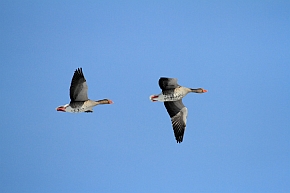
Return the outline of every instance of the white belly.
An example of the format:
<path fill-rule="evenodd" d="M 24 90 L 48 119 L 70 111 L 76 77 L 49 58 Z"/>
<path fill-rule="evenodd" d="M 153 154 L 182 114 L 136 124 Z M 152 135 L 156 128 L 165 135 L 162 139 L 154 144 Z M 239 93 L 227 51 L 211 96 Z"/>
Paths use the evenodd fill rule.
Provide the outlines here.
<path fill-rule="evenodd" d="M 66 112 L 75 113 L 79 113 L 87 111 L 93 111 L 92 107 L 89 107 L 85 105 L 82 105 L 82 106 L 74 108 L 73 108 L 70 106 L 69 105 L 66 109 Z"/>

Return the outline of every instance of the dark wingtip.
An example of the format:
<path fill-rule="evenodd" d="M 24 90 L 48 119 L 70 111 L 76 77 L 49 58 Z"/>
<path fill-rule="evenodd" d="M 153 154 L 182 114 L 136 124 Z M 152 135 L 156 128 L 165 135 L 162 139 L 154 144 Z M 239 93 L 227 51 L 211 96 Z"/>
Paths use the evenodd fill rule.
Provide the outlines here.
<path fill-rule="evenodd" d="M 177 143 L 181 143 L 183 140 L 183 136 L 178 136 L 180 137 L 176 137 L 176 139 Z"/>
<path fill-rule="evenodd" d="M 82 74 L 82 67 L 78 68 L 74 71 L 81 74 Z"/>
<path fill-rule="evenodd" d="M 79 77 L 84 77 L 82 69 L 82 67 L 78 68 L 77 68 L 74 73 L 74 76 Z"/>

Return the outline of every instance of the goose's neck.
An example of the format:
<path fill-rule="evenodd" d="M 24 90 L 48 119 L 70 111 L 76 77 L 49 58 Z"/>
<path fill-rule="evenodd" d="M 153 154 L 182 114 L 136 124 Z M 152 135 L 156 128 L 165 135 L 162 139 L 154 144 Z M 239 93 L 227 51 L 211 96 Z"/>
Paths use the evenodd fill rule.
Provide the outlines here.
<path fill-rule="evenodd" d="M 96 105 L 101 104 L 112 104 L 113 102 L 111 100 L 107 99 L 101 99 L 103 100 L 94 101 L 98 104 Z"/>
<path fill-rule="evenodd" d="M 200 88 L 194 89 L 190 88 L 190 92 L 199 93 L 204 93 L 208 91 L 202 88 Z"/>

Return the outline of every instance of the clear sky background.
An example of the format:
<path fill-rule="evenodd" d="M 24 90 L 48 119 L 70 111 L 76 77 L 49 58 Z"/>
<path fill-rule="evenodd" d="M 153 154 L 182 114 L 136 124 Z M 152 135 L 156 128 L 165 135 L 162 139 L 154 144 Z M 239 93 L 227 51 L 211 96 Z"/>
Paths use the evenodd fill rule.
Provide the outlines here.
<path fill-rule="evenodd" d="M 0 1 L 0 16 L 1 111 L 0 134 L 0 192 L 44 193 L 73 192 L 222 192 L 290 192 L 290 55 L 290 1 L 271 0 L 267 1 L 182 1 Z M 202 87 L 209 92 L 204 94 L 188 94 L 183 101 L 189 111 L 184 141 L 180 144 L 176 144 L 169 116 L 161 102 L 151 103 L 149 95 L 161 93 L 157 81 L 162 76 L 178 78 L 180 85 L 195 88 Z M 69 102 L 69 87 L 74 70 L 82 66 L 89 88 L 89 98 L 95 100 L 108 98 L 114 101 L 113 105 L 96 106 L 91 114 L 74 114 L 58 112 L 54 108 Z"/>

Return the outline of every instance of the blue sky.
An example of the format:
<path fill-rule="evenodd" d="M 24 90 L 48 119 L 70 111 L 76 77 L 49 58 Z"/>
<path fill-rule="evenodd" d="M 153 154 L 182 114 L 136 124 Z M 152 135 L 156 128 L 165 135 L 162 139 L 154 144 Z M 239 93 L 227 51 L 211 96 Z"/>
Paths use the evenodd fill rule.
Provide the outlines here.
<path fill-rule="evenodd" d="M 0 192 L 159 192 L 290 192 L 290 109 L 289 101 L 290 93 L 290 1 L 264 1 L 80 1 L 0 1 L 0 41 L 1 84 L 0 161 Z M 161 76 L 178 78 L 179 84 L 194 88 L 203 87 L 209 91 L 204 94 L 189 94 L 183 101 L 189 111 L 184 141 L 178 145 L 175 140 L 169 117 L 162 103 L 149 102 L 149 95 L 161 93 L 157 81 Z M 73 114 L 56 112 L 55 107 L 70 102 L 68 93 L 73 71 L 82 66 L 89 88 L 89 98 L 96 100 L 106 98 L 113 100 L 114 104 L 95 107 L 92 114 Z"/>

